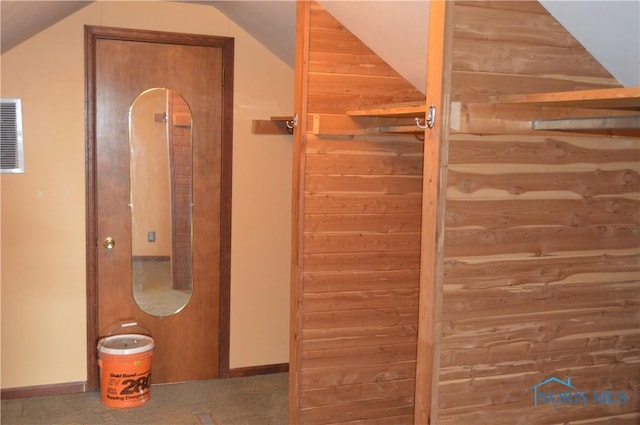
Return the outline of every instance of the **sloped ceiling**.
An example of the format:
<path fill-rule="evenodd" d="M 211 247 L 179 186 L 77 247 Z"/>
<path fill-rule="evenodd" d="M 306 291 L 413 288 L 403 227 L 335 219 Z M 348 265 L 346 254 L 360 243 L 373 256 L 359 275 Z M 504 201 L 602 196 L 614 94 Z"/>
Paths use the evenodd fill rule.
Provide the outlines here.
<path fill-rule="evenodd" d="M 377 1 L 355 0 L 348 1 L 318 0 L 321 5 L 422 92 L 425 86 L 428 10 L 428 0 L 396 1 Z M 640 0 L 567 0 L 541 0 L 542 5 L 589 50 L 623 86 L 640 86 Z M 287 64 L 294 67 L 295 35 L 295 0 L 265 1 L 224 0 L 220 1 L 193 1 L 215 7 L 244 29 Z M 52 24 L 85 6 L 90 1 L 25 1 L 1 0 L 0 5 L 0 21 L 2 53 L 6 51 Z"/>
<path fill-rule="evenodd" d="M 614 1 L 571 1 L 541 0 L 540 2 L 593 56 L 597 60 L 625 87 L 640 86 L 640 0 Z"/>

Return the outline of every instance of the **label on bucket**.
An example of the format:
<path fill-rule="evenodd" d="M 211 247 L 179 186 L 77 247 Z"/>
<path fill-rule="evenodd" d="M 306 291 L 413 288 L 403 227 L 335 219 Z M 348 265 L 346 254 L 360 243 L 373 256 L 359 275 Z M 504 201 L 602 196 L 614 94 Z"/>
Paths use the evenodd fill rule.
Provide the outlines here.
<path fill-rule="evenodd" d="M 145 371 L 147 372 L 128 374 L 110 373 L 107 379 L 108 383 L 106 387 L 106 398 L 115 401 L 125 401 L 129 400 L 134 401 L 138 401 L 147 396 L 151 381 L 151 370 Z"/>

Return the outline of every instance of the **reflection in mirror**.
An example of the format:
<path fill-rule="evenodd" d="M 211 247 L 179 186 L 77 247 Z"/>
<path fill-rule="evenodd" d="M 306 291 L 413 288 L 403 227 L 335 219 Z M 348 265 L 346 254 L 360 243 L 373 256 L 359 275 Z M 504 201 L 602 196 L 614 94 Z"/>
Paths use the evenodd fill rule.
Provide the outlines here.
<path fill-rule="evenodd" d="M 132 282 L 135 301 L 142 310 L 154 316 L 166 316 L 178 313 L 187 305 L 192 293 L 192 118 L 188 104 L 181 95 L 169 89 L 153 88 L 143 92 L 134 100 L 129 113 L 130 159 L 130 197 L 132 240 Z"/>

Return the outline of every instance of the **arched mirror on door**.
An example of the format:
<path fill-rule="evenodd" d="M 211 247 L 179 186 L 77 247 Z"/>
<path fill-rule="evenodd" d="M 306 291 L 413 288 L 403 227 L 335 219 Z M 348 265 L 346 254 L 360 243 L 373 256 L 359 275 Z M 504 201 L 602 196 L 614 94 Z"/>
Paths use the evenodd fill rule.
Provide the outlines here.
<path fill-rule="evenodd" d="M 137 305 L 148 314 L 161 317 L 169 316 L 180 312 L 189 302 L 193 290 L 192 265 L 192 186 L 193 177 L 192 130 L 192 115 L 188 104 L 178 92 L 164 88 L 153 88 L 144 91 L 132 103 L 129 113 L 130 187 L 131 231 L 132 291 Z"/>

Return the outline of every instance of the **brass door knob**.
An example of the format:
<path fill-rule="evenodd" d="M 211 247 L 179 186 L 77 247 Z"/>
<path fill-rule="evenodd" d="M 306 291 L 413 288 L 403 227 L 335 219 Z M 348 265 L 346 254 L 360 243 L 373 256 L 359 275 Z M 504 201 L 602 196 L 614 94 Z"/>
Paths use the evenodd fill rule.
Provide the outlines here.
<path fill-rule="evenodd" d="M 108 236 L 110 237 L 105 238 L 102 244 L 106 249 L 111 250 L 115 245 L 115 241 L 112 237 Z"/>

